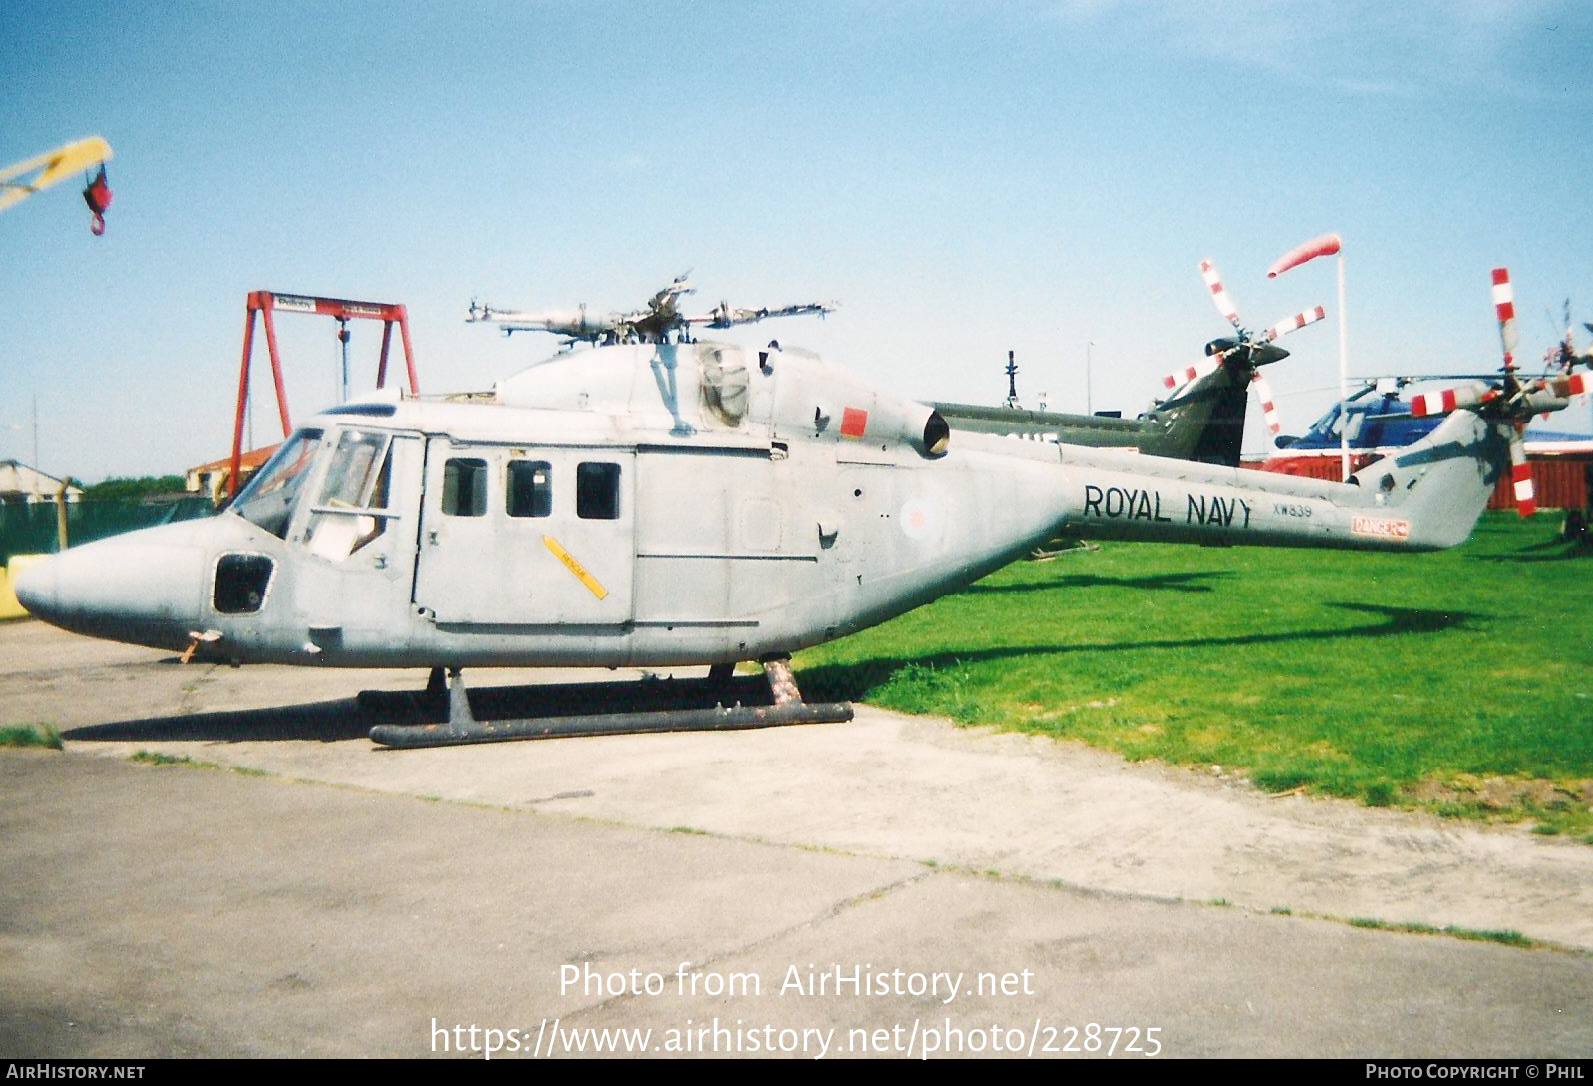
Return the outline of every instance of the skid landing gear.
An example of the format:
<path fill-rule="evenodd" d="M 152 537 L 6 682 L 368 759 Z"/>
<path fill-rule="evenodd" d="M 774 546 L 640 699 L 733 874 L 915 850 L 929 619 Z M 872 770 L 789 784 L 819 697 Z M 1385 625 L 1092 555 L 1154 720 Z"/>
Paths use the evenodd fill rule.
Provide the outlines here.
<path fill-rule="evenodd" d="M 444 723 L 376 724 L 369 737 L 380 745 L 398 748 L 430 747 L 516 740 L 655 732 L 741 730 L 801 724 L 851 721 L 853 710 L 848 703 L 807 703 L 802 700 L 786 656 L 763 661 L 764 677 L 734 677 L 730 665 L 715 665 L 706 679 L 511 687 L 478 691 L 474 706 L 459 669 L 434 668 L 424 694 L 362 693 L 361 707 L 375 711 L 408 709 L 430 719 L 447 712 Z"/>

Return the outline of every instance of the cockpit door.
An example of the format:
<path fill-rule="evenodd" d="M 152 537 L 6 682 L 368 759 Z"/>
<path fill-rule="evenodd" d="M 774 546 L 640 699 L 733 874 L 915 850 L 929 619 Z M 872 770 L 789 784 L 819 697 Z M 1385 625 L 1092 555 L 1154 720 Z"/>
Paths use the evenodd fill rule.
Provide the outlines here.
<path fill-rule="evenodd" d="M 635 453 L 630 449 L 514 447 L 460 444 L 446 438 L 432 438 L 428 446 L 414 603 L 430 611 L 439 624 L 562 625 L 618 625 L 632 619 L 632 575 L 635 553 L 634 485 Z"/>

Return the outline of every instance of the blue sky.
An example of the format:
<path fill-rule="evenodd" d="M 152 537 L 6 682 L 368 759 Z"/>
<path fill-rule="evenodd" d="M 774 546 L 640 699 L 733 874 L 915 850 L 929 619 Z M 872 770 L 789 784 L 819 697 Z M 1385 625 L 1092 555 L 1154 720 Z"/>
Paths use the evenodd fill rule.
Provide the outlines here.
<path fill-rule="evenodd" d="M 324 294 L 407 304 L 425 392 L 484 387 L 555 349 L 552 337 L 500 335 L 461 320 L 472 296 L 509 308 L 629 307 L 689 267 L 703 306 L 839 299 L 835 316 L 760 326 L 731 338 L 807 345 L 907 396 L 997 402 L 1007 349 L 1017 351 L 1024 398 L 1082 411 L 1088 342 L 1095 408 L 1143 409 L 1161 378 L 1225 330 L 1198 280 L 1198 261 L 1215 258 L 1245 322 L 1255 327 L 1336 296 L 1332 261 L 1321 260 L 1269 282 L 1264 269 L 1292 245 L 1329 230 L 1345 237 L 1351 373 L 1449 372 L 1497 366 L 1488 270 L 1507 264 L 1515 279 L 1525 358 L 1540 357 L 1567 296 L 1578 322 L 1592 319 L 1593 7 L 1576 3 L 1043 2 L 340 4 L 93 4 L 12 0 L 0 9 L 0 83 L 11 114 L 0 133 L 0 162 L 12 163 L 88 134 L 102 134 L 115 148 L 108 233 L 94 239 L 74 185 L 62 185 L 0 215 L 0 456 L 32 460 L 31 402 L 38 397 L 40 467 L 89 481 L 112 475 L 174 472 L 227 451 L 248 290 Z M 1333 320 L 1289 338 L 1294 357 L 1269 370 L 1288 429 L 1300 430 L 1330 402 L 1338 349 Z M 338 357 L 332 321 L 283 315 L 279 323 L 293 409 L 300 418 L 334 400 Z M 379 325 L 354 325 L 356 384 L 373 380 Z M 271 403 L 256 400 L 256 438 L 270 439 Z"/>

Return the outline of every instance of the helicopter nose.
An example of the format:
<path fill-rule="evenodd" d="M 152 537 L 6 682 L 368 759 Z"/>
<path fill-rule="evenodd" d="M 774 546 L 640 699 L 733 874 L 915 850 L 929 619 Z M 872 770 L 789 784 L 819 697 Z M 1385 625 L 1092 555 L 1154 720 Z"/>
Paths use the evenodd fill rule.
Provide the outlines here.
<path fill-rule="evenodd" d="M 165 648 L 183 648 L 199 616 L 204 577 L 203 550 L 160 540 L 139 539 L 145 531 L 74 547 L 22 572 L 14 586 L 18 600 L 31 614 L 63 629 L 95 636 Z"/>

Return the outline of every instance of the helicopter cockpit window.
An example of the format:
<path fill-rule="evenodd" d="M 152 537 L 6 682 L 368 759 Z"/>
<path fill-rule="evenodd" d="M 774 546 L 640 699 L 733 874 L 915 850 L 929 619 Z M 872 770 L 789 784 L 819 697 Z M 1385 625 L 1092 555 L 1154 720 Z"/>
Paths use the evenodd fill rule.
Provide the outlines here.
<path fill-rule="evenodd" d="M 320 495 L 319 505 L 348 508 L 365 507 L 372 504 L 371 499 L 381 477 L 379 466 L 388 441 L 386 434 L 347 430 L 341 434 Z"/>
<path fill-rule="evenodd" d="M 552 509 L 551 465 L 545 461 L 533 461 L 515 460 L 508 464 L 507 514 L 511 517 L 546 517 L 551 515 Z"/>
<path fill-rule="evenodd" d="M 620 518 L 619 498 L 620 466 L 614 463 L 582 462 L 577 466 L 576 494 L 577 516 L 582 519 L 613 520 Z"/>
<path fill-rule="evenodd" d="M 388 434 L 349 429 L 342 431 L 330 459 L 325 479 L 303 541 L 313 552 L 337 562 L 348 557 L 381 535 L 387 527 L 387 510 L 391 471 L 390 439 Z"/>
<path fill-rule="evenodd" d="M 1317 421 L 1310 429 L 1308 437 L 1320 442 L 1338 442 L 1340 433 L 1340 421 L 1342 417 L 1342 408 L 1338 405 L 1334 405 L 1327 415 Z"/>
<path fill-rule="evenodd" d="M 485 516 L 487 508 L 487 464 L 485 460 L 473 458 L 451 458 L 445 463 L 441 507 L 444 515 L 476 517 Z"/>
<path fill-rule="evenodd" d="M 298 493 L 309 474 L 308 469 L 322 447 L 322 431 L 314 429 L 298 430 L 253 478 L 239 494 L 230 507 L 232 511 L 279 538 L 285 539 Z"/>

